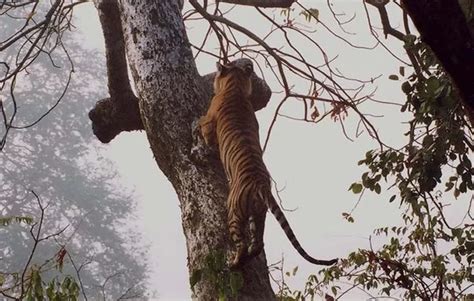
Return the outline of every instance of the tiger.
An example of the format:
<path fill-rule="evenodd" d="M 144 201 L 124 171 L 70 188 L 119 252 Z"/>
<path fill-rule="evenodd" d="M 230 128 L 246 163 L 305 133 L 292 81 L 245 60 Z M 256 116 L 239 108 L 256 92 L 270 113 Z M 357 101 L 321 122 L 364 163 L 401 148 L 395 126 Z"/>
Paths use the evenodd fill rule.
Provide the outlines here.
<path fill-rule="evenodd" d="M 230 63 L 225 65 L 217 63 L 217 70 L 214 82 L 214 94 L 206 114 L 199 119 L 198 125 L 205 144 L 218 149 L 220 158 L 228 179 L 229 191 L 227 202 L 228 226 L 230 237 L 236 248 L 235 257 L 230 263 L 231 268 L 237 267 L 246 261 L 260 254 L 264 247 L 263 238 L 266 215 L 268 208 L 275 217 L 291 243 L 301 256 L 311 263 L 319 265 L 333 265 L 338 259 L 326 260 L 319 260 L 312 257 L 302 248 L 287 220 L 272 194 L 271 189 L 271 179 L 263 160 L 263 152 L 260 145 L 259 132 L 259 126 L 251 103 L 249 98 L 252 92 L 251 76 L 253 72 L 253 66 L 250 61 L 239 65 Z M 249 238 L 245 236 L 247 224 L 249 231 Z"/>

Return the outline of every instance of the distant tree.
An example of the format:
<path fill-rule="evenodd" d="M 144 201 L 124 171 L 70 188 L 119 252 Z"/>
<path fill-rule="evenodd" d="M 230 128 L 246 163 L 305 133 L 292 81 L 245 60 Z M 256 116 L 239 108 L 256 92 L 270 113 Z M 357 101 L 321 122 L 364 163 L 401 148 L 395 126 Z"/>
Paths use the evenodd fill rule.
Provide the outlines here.
<path fill-rule="evenodd" d="M 46 208 L 42 228 L 42 235 L 48 235 L 69 226 L 63 233 L 38 245 L 30 266 L 40 266 L 47 260 L 54 259 L 59 251 L 63 252 L 64 265 L 61 273 L 76 278 L 80 275 L 85 294 L 92 299 L 104 298 L 111 299 L 144 295 L 147 281 L 146 256 L 146 247 L 133 225 L 135 205 L 133 192 L 119 183 L 117 173 L 111 161 L 101 154 L 100 147 L 94 141 L 87 115 L 87 110 L 104 91 L 105 73 L 98 67 L 105 62 L 99 53 L 82 48 L 77 35 L 61 40 L 65 48 L 78 50 L 69 54 L 59 51 L 50 54 L 42 53 L 37 57 L 34 65 L 30 66 L 25 74 L 16 78 L 14 97 L 21 101 L 15 121 L 14 134 L 0 153 L 0 217 L 31 217 L 35 223 L 40 219 L 40 211 L 33 192 L 37 194 Z M 30 225 L 14 224 L 0 228 L 0 273 L 10 273 L 22 271 L 29 256 L 34 242 L 29 233 Z M 9 18 L 2 18 L 0 32 L 9 32 L 19 23 Z M 12 48 L 2 51 L 1 60 L 8 62 L 18 54 L 18 48 Z M 57 269 L 40 274 L 45 281 L 58 275 Z M 5 103 L 11 103 L 12 97 L 5 88 L 0 96 Z M 74 63 L 74 77 L 70 72 Z"/>

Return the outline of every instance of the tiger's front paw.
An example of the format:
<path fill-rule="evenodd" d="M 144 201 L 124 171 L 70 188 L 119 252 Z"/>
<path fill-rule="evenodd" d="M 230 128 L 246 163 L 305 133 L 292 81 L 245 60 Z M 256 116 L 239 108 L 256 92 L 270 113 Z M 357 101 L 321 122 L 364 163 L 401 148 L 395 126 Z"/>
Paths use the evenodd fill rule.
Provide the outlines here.
<path fill-rule="evenodd" d="M 251 243 L 248 249 L 248 257 L 250 258 L 257 257 L 262 251 L 264 247 L 264 245 L 263 243 L 255 242 L 256 243 Z"/>
<path fill-rule="evenodd" d="M 190 152 L 190 156 L 193 161 L 196 162 L 203 162 L 207 161 L 207 159 L 213 152 L 206 144 L 203 137 L 202 136 L 201 131 L 201 127 L 199 121 L 200 120 L 195 120 L 192 124 L 192 136 L 193 140 Z"/>
<path fill-rule="evenodd" d="M 247 252 L 247 248 L 244 244 L 237 246 L 237 252 L 236 250 L 234 258 L 230 264 L 230 269 L 236 269 L 240 267 L 246 260 L 248 256 Z"/>

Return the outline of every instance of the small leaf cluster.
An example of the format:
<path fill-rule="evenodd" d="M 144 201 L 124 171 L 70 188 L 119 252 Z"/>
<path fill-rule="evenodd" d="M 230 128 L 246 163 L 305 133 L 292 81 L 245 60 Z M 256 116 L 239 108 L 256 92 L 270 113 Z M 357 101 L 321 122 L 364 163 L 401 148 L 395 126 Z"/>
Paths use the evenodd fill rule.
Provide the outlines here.
<path fill-rule="evenodd" d="M 70 276 L 66 276 L 63 278 L 56 277 L 48 281 L 45 281 L 42 276 L 43 269 L 39 266 L 32 266 L 26 275 L 21 275 L 17 273 L 4 274 L 0 273 L 0 288 L 13 284 L 12 288 L 5 288 L 0 291 L 6 296 L 13 299 L 19 299 L 29 301 L 41 301 L 45 300 L 52 301 L 74 301 L 79 300 L 80 288 L 76 280 Z"/>
<path fill-rule="evenodd" d="M 279 285 L 279 289 L 276 294 L 277 300 L 284 301 L 294 301 L 319 300 L 319 296 L 325 295 L 321 293 L 326 286 L 334 295 L 337 295 L 337 291 L 341 289 L 341 287 L 337 285 L 328 285 L 331 283 L 318 280 L 320 279 L 315 275 L 310 275 L 307 280 L 303 289 L 301 290 L 292 290 L 286 283 L 286 279 L 293 277 L 297 274 L 298 266 L 296 266 L 290 271 L 284 272 L 286 273 L 281 273 L 283 277 L 278 284 Z M 279 272 L 283 271 L 283 266 L 276 268 Z M 326 294 L 325 296 L 327 301 L 330 296 Z"/>
<path fill-rule="evenodd" d="M 28 287 L 26 296 L 25 301 L 41 301 L 45 300 L 54 301 L 74 301 L 78 300 L 80 289 L 75 279 L 69 276 L 67 276 L 61 281 L 54 279 L 47 283 L 42 280 L 41 275 L 39 270 L 32 269 L 31 273 L 31 277 L 30 284 Z"/>
<path fill-rule="evenodd" d="M 202 268 L 194 270 L 191 275 L 190 280 L 191 289 L 194 289 L 195 285 L 202 281 L 202 280 L 209 281 L 219 294 L 219 301 L 223 301 L 228 299 L 237 297 L 239 291 L 243 286 L 243 275 L 239 272 L 230 270 L 226 262 L 226 256 L 224 251 L 211 251 L 205 258 Z"/>
<path fill-rule="evenodd" d="M 304 16 L 304 17 L 307 22 L 311 22 L 313 17 L 317 23 L 318 22 L 319 16 L 319 10 L 314 8 L 311 8 L 300 12 L 300 15 Z"/>
<path fill-rule="evenodd" d="M 33 222 L 33 218 L 28 216 L 8 216 L 6 217 L 0 217 L 0 226 L 8 226 L 12 223 L 14 222 L 17 223 L 23 223 L 29 225 L 31 225 Z"/>
<path fill-rule="evenodd" d="M 62 272 L 67 251 L 65 247 L 61 247 L 54 257 L 47 260 L 40 265 L 32 264 L 28 261 L 23 271 L 19 272 L 8 272 L 4 270 L 0 270 L 0 294 L 11 299 L 31 301 L 41 301 L 45 300 L 52 301 L 74 301 L 79 300 L 80 288 L 75 278 L 69 275 L 63 276 Z M 31 234 L 35 225 L 33 217 L 21 216 L 9 216 L 0 218 L 0 226 L 8 227 L 13 222 L 32 225 Z M 57 269 L 58 273 L 52 280 L 45 280 L 42 273 Z M 44 240 L 39 238 L 40 232 L 37 233 L 38 237 L 33 237 L 35 241 L 35 246 L 31 251 L 30 258 L 34 257 L 37 244 Z"/>
<path fill-rule="evenodd" d="M 309 23 L 314 21 L 314 22 L 318 23 L 319 21 L 319 10 L 316 8 L 304 8 L 299 11 L 298 15 L 304 17 L 305 21 Z M 285 26 L 289 27 L 293 27 L 298 24 L 294 21 L 296 20 L 290 15 L 295 12 L 295 8 L 285 8 L 280 11 L 280 15 L 285 17 L 284 22 L 285 22 Z"/>

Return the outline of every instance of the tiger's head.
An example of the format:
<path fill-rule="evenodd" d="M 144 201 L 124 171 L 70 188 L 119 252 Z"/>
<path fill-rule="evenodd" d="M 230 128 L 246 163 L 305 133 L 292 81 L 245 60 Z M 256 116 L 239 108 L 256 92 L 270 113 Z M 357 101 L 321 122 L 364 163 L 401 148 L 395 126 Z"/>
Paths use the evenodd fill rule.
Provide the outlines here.
<path fill-rule="evenodd" d="M 224 65 L 216 62 L 217 69 L 217 73 L 214 80 L 214 92 L 216 95 L 225 89 L 237 84 L 237 87 L 241 89 L 245 97 L 249 97 L 252 92 L 251 76 L 253 72 L 253 65 L 251 62 L 247 62 L 244 64 L 239 64 L 239 65 L 231 63 Z"/>

